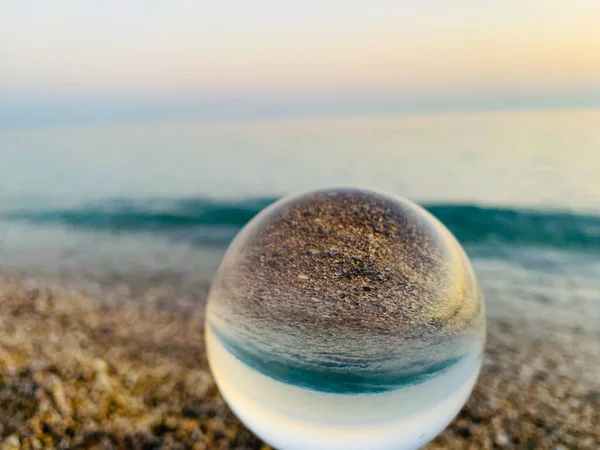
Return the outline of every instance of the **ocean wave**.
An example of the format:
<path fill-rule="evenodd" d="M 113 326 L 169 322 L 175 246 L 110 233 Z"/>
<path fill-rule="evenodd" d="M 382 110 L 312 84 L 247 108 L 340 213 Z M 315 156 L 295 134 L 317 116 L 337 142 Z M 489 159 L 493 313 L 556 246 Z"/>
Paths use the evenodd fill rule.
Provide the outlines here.
<path fill-rule="evenodd" d="M 192 198 L 130 200 L 122 199 L 91 203 L 71 208 L 47 210 L 16 210 L 0 213 L 0 219 L 41 224 L 60 224 L 77 229 L 123 233 L 139 232 L 165 234 L 193 241 L 199 236 L 218 236 L 219 242 L 226 243 L 246 223 L 261 210 L 276 200 L 275 198 L 257 198 L 240 201 L 219 201 L 202 197 Z M 562 211 L 546 211 L 491 207 L 463 204 L 427 204 L 423 206 L 446 225 L 466 247 L 482 244 L 498 244 L 514 246 L 538 246 L 600 252 L 600 216 Z"/>

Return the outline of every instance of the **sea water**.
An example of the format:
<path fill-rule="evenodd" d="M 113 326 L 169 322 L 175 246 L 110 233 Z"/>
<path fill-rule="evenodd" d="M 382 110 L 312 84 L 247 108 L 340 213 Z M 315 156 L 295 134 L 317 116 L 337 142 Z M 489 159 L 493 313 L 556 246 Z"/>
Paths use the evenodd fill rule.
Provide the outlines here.
<path fill-rule="evenodd" d="M 475 344 L 468 357 L 441 375 L 418 384 L 410 385 L 390 392 L 365 394 L 340 394 L 316 391 L 277 381 L 248 366 L 226 349 L 209 327 L 206 331 L 206 342 L 213 374 L 223 396 L 236 414 L 249 428 L 276 448 L 283 449 L 414 449 L 423 445 L 432 439 L 446 427 L 466 402 L 476 381 L 480 366 L 479 345 Z"/>

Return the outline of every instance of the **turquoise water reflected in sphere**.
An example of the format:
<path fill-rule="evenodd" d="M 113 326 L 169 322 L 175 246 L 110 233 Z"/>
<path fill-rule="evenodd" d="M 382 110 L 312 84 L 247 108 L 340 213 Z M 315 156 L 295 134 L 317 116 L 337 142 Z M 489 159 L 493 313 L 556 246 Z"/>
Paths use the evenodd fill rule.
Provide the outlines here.
<path fill-rule="evenodd" d="M 278 449 L 381 449 L 418 448 L 434 437 L 452 420 L 469 396 L 480 368 L 485 332 L 484 303 L 468 258 L 454 237 L 437 219 L 410 201 L 377 192 L 354 189 L 326 189 L 283 199 L 258 214 L 238 235 L 226 253 L 211 290 L 207 306 L 206 331 L 208 358 L 216 381 L 225 399 L 243 422 L 260 437 Z"/>

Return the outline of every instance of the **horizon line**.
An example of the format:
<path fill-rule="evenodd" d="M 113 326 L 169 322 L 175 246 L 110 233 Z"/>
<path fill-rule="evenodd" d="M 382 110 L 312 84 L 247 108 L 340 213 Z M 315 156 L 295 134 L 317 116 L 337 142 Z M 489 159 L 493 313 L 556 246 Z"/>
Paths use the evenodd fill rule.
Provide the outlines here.
<path fill-rule="evenodd" d="M 72 104 L 62 105 L 63 114 L 41 108 L 26 108 L 15 117 L 0 110 L 0 131 L 6 131 L 24 129 L 41 129 L 67 127 L 81 127 L 108 126 L 144 124 L 219 123 L 264 122 L 356 118 L 370 117 L 457 115 L 475 113 L 497 113 L 600 109 L 600 96 L 591 95 L 584 101 L 541 99 L 527 101 L 491 99 L 475 99 L 471 101 L 432 101 L 394 102 L 386 104 L 382 102 L 354 102 L 350 108 L 334 104 L 312 107 L 304 105 L 284 104 L 279 105 L 267 104 L 260 105 L 250 112 L 251 102 L 242 102 L 238 106 L 203 108 L 200 103 L 181 104 L 173 110 L 173 104 L 150 103 L 148 109 L 146 104 L 134 103 L 121 105 L 113 104 L 98 108 L 98 104 L 84 107 L 87 117 L 82 115 L 81 107 Z"/>

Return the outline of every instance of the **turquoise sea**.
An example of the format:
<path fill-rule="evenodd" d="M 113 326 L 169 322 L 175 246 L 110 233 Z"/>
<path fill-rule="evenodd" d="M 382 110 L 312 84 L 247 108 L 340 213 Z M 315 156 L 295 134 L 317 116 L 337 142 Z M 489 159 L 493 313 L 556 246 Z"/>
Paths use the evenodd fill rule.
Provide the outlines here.
<path fill-rule="evenodd" d="M 379 189 L 407 197 L 423 205 L 452 230 L 471 257 L 493 315 L 540 314 L 553 326 L 588 326 L 570 322 L 569 310 L 590 318 L 590 328 L 600 316 L 600 110 L 572 110 L 486 112 L 258 121 L 131 124 L 79 127 L 28 128 L 0 131 L 0 272 L 12 274 L 91 280 L 100 282 L 142 279 L 197 289 L 203 295 L 231 238 L 253 215 L 284 194 L 328 186 L 359 186 Z"/>

